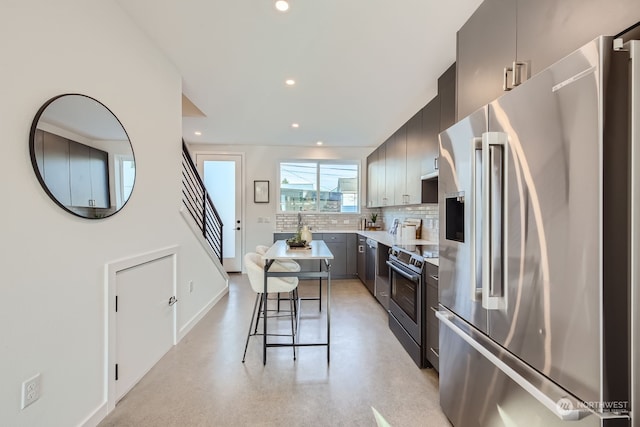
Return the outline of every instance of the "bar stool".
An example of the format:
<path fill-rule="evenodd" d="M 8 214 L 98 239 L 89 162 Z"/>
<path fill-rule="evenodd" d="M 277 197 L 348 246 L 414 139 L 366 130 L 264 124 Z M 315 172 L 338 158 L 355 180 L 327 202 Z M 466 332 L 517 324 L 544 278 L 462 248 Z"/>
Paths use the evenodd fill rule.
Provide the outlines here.
<path fill-rule="evenodd" d="M 299 272 L 300 270 L 300 266 L 297 262 L 290 260 L 277 260 L 276 262 L 280 264 L 282 267 L 287 269 L 287 270 Z M 256 253 L 262 256 L 269 250 L 269 246 L 261 245 L 256 245 Z"/>
<path fill-rule="evenodd" d="M 260 254 L 250 252 L 245 255 L 244 260 L 250 284 L 253 290 L 257 294 L 247 337 L 242 361 L 244 364 L 250 336 L 263 335 L 257 332 L 259 320 L 263 316 L 267 316 L 268 310 L 266 306 L 262 307 L 262 298 L 264 290 L 264 263 Z M 296 311 L 293 292 L 297 287 L 299 282 L 297 277 L 269 277 L 267 280 L 267 294 L 272 293 L 288 293 L 290 305 L 291 329 L 292 344 L 294 359 L 296 359 L 295 344 L 295 332 L 296 334 L 295 321 Z M 288 269 L 281 263 L 274 262 L 271 267 L 270 271 L 298 271 Z M 275 336 L 283 336 L 283 334 L 267 334 Z M 254 325 L 255 318 L 255 328 L 253 333 L 251 332 Z"/>
<path fill-rule="evenodd" d="M 290 260 L 276 260 L 273 264 L 277 263 L 284 269 L 288 271 L 293 271 L 298 272 L 301 270 L 300 266 L 297 262 Z M 270 246 L 262 245 L 256 245 L 256 252 L 260 255 L 264 255 L 268 250 Z M 280 310 L 280 306 L 281 298 L 280 294 L 278 294 L 277 298 L 278 304 L 277 302 L 278 311 Z M 294 296 L 297 301 L 298 298 L 298 291 L 297 286 L 294 292 Z M 296 309 L 297 311 L 297 304 Z"/>

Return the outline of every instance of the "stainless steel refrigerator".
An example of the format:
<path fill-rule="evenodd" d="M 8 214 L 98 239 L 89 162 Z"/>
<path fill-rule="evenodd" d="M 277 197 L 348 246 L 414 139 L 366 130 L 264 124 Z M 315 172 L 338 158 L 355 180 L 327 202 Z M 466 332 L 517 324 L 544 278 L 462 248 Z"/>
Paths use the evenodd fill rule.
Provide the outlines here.
<path fill-rule="evenodd" d="M 638 309 L 640 305 L 638 293 L 640 179 L 639 130 L 640 42 L 622 43 L 607 37 L 600 37 L 440 134 L 439 186 L 440 232 L 439 302 L 440 338 L 440 405 L 455 427 L 492 426 L 640 426 L 640 405 L 638 401 Z"/>

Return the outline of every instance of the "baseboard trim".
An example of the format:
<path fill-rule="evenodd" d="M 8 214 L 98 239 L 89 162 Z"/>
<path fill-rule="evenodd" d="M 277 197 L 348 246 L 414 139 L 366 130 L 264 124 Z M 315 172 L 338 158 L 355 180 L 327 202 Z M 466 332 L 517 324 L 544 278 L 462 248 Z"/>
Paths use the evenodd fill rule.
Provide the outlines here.
<path fill-rule="evenodd" d="M 193 317 L 187 321 L 183 327 L 179 329 L 177 342 L 180 342 L 191 330 L 196 324 L 200 322 L 205 315 L 229 292 L 229 283 L 228 278 L 225 279 L 226 286 L 213 298 L 197 313 Z"/>
<path fill-rule="evenodd" d="M 101 405 L 97 407 L 94 411 L 79 424 L 79 426 L 84 427 L 96 427 L 108 414 L 107 406 L 107 402 L 105 400 Z"/>

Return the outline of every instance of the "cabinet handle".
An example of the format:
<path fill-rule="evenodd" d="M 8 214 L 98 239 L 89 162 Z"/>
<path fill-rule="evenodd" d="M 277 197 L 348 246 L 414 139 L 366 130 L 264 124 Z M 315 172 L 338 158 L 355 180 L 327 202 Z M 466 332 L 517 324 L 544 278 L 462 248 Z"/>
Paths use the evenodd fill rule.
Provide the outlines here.
<path fill-rule="evenodd" d="M 509 72 L 513 72 L 513 68 L 511 67 L 504 67 L 503 72 L 503 91 L 510 91 L 512 88 L 508 86 L 508 76 Z"/>
<path fill-rule="evenodd" d="M 430 347 L 430 351 L 439 359 L 439 353 L 437 351 Z"/>
<path fill-rule="evenodd" d="M 526 62 L 515 61 L 512 68 L 513 72 L 512 81 L 512 86 L 514 87 L 518 86 L 530 77 L 528 76 L 529 68 L 528 63 Z M 524 73 L 522 72 L 524 67 Z"/>
<path fill-rule="evenodd" d="M 437 170 L 439 169 L 439 157 L 435 157 L 434 160 L 434 169 Z"/>

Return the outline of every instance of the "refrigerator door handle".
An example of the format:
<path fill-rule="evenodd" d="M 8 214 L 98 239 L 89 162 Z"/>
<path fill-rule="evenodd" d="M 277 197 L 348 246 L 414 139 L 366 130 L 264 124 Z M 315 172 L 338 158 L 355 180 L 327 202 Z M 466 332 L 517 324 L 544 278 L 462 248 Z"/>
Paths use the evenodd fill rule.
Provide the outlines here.
<path fill-rule="evenodd" d="M 472 190 L 469 195 L 470 199 L 470 230 L 471 242 L 470 246 L 471 254 L 470 258 L 471 262 L 470 269 L 470 297 L 471 301 L 482 301 L 482 285 L 481 281 L 482 275 L 481 259 L 482 249 L 482 212 L 481 208 L 482 180 L 482 137 L 476 137 L 471 140 L 471 151 L 472 149 L 471 164 L 472 169 L 471 178 L 472 182 L 471 186 Z"/>
<path fill-rule="evenodd" d="M 630 194 L 630 212 L 631 220 L 630 233 L 631 237 L 630 244 L 630 259 L 637 259 L 640 253 L 640 40 L 631 40 L 626 43 L 621 39 L 615 39 L 614 44 L 614 50 L 628 50 L 630 54 L 630 79 L 631 131 Z M 630 349 L 632 362 L 630 375 L 631 383 L 632 408 L 640 408 L 640 340 L 638 340 L 638 328 L 640 328 L 640 310 L 636 309 L 631 311 Z M 631 307 L 640 307 L 640 265 L 635 261 L 631 266 L 630 274 L 631 290 Z"/>
<path fill-rule="evenodd" d="M 574 421 L 579 420 L 592 413 L 581 407 L 575 399 L 571 397 L 558 387 L 553 387 L 554 391 L 558 396 L 554 397 L 550 396 L 530 381 L 518 371 L 518 369 L 505 362 L 505 358 L 488 348 L 455 324 L 456 318 L 453 314 L 441 309 L 441 310 L 434 313 L 442 325 L 447 327 L 477 351 L 497 368 L 525 390 L 534 398 L 559 418 L 563 421 Z"/>
<path fill-rule="evenodd" d="M 500 301 L 503 296 L 503 288 L 504 268 L 503 255 L 505 251 L 503 234 L 504 226 L 504 217 L 503 206 L 506 181 L 504 177 L 507 135 L 501 132 L 487 132 L 482 135 L 482 162 L 484 166 L 482 173 L 482 298 L 482 306 L 488 310 L 496 310 L 500 308 Z"/>

